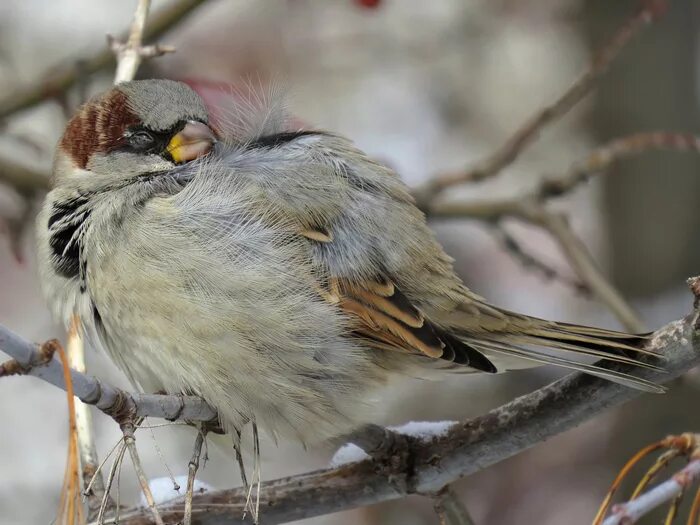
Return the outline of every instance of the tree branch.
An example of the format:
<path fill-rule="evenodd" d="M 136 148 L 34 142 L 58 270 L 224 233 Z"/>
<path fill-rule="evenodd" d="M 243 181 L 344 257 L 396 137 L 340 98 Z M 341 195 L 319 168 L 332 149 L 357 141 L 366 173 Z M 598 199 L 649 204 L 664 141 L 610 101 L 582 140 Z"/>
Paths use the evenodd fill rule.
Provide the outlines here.
<path fill-rule="evenodd" d="M 634 523 L 642 517 L 661 505 L 672 501 L 685 491 L 694 483 L 700 479 L 700 458 L 694 458 L 682 469 L 669 479 L 661 483 L 635 499 L 622 504 L 616 504 L 613 508 L 612 514 L 604 521 L 602 525 L 626 525 Z"/>
<path fill-rule="evenodd" d="M 463 503 L 448 485 L 436 495 L 434 503 L 434 509 L 438 517 L 440 525 L 476 525 Z"/>
<path fill-rule="evenodd" d="M 151 0 L 138 0 L 137 8 L 135 12 L 129 36 L 127 42 L 122 42 L 108 35 L 109 46 L 117 57 L 117 65 L 114 84 L 133 80 L 141 63 L 144 58 L 151 58 L 176 51 L 174 47 L 161 45 L 143 46 L 143 36 L 150 7 Z"/>
<path fill-rule="evenodd" d="M 112 49 L 106 48 L 96 53 L 74 61 L 73 65 L 52 69 L 50 73 L 30 86 L 20 88 L 0 100 L 0 121 L 16 112 L 30 108 L 50 98 L 58 97 L 66 92 L 77 83 L 81 77 L 109 69 L 115 65 L 115 58 Z M 173 28 L 207 0 L 180 0 L 169 4 L 151 17 L 150 22 L 143 32 L 143 40 L 156 39 Z M 121 37 L 122 41 L 127 40 L 128 34 Z"/>
<path fill-rule="evenodd" d="M 434 178 L 417 191 L 421 202 L 426 202 L 447 188 L 461 183 L 477 182 L 496 175 L 515 161 L 518 157 L 538 136 L 542 129 L 565 114 L 589 93 L 597 81 L 608 69 L 611 64 L 628 42 L 645 27 L 662 16 L 667 9 L 667 2 L 662 0 L 644 0 L 638 12 L 628 20 L 594 58 L 588 69 L 554 102 L 540 109 L 528 120 L 498 149 L 471 169 L 461 173 Z"/>
<path fill-rule="evenodd" d="M 541 227 L 550 233 L 582 281 L 586 283 L 596 297 L 605 304 L 627 330 L 633 333 L 642 333 L 647 331 L 645 324 L 617 289 L 606 278 L 583 242 L 572 229 L 566 216 L 545 211 L 542 215 Z"/>
<path fill-rule="evenodd" d="M 216 412 L 198 397 L 149 394 L 132 394 L 106 384 L 94 377 L 71 369 L 71 376 L 76 397 L 85 403 L 95 406 L 119 422 L 136 417 L 157 417 L 171 420 L 210 421 L 216 419 Z M 12 373 L 20 373 L 36 377 L 65 390 L 62 367 L 59 361 L 53 358 L 46 362 L 46 356 L 40 352 L 37 346 L 0 325 L 0 349 L 15 359 L 0 366 L 0 377 Z"/>
<path fill-rule="evenodd" d="M 593 175 L 603 173 L 615 163 L 623 159 L 649 151 L 691 152 L 700 153 L 700 137 L 689 133 L 656 131 L 637 133 L 618 138 L 594 150 L 582 161 L 574 164 L 565 175 L 561 177 L 543 180 L 535 190 L 535 194 L 542 200 L 563 195 L 571 191 Z"/>

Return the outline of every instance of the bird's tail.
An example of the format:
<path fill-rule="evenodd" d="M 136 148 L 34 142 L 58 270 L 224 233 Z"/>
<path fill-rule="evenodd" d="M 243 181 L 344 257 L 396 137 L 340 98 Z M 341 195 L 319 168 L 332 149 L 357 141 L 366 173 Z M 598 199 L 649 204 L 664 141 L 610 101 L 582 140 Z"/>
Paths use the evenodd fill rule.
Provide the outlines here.
<path fill-rule="evenodd" d="M 510 325 L 513 329 L 501 332 L 496 331 L 473 334 L 460 334 L 463 341 L 468 345 L 485 354 L 495 365 L 499 371 L 533 367 L 543 364 L 550 364 L 586 373 L 641 390 L 658 393 L 666 391 L 663 386 L 621 371 L 608 369 L 597 364 L 589 364 L 576 359 L 577 356 L 588 356 L 607 361 L 627 364 L 646 369 L 662 370 L 662 368 L 649 362 L 662 356 L 646 348 L 651 334 L 635 335 L 616 331 L 565 323 L 552 322 L 503 311 L 513 321 Z"/>

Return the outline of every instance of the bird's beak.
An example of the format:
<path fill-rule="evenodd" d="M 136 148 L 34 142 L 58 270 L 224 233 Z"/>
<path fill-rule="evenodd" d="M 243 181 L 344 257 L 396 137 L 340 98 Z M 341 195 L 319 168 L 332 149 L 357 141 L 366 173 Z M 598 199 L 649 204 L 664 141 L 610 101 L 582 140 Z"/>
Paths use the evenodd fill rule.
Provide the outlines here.
<path fill-rule="evenodd" d="M 217 141 L 215 134 L 209 126 L 200 122 L 194 121 L 188 121 L 182 130 L 172 137 L 166 149 L 176 163 L 182 163 L 193 160 L 208 153 Z"/>

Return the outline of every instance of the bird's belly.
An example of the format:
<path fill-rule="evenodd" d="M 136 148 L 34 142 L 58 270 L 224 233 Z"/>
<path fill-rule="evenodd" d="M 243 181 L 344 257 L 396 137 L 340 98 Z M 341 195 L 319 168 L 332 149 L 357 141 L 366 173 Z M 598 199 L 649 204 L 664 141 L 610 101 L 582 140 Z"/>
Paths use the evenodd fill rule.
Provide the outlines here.
<path fill-rule="evenodd" d="M 220 282 L 216 288 L 195 280 L 185 282 L 167 274 L 135 270 L 121 277 L 122 292 L 108 296 L 97 291 L 93 299 L 100 318 L 101 339 L 110 356 L 132 381 L 148 392 L 162 391 L 200 395 L 218 410 L 225 428 L 239 428 L 248 421 L 254 421 L 270 434 L 292 436 L 308 442 L 347 432 L 367 418 L 369 405 L 362 399 L 382 380 L 369 352 L 348 336 L 344 321 L 331 305 L 293 289 L 271 299 L 269 290 L 246 289 L 246 285 Z M 232 300 L 226 289 L 236 289 L 238 293 Z M 95 283 L 94 290 L 115 289 Z"/>

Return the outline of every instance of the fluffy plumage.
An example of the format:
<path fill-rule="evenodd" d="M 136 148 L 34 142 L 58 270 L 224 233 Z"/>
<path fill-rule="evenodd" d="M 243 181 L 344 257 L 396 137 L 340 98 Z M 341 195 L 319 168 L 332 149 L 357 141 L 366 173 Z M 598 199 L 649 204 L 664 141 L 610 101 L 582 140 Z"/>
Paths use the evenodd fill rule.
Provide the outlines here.
<path fill-rule="evenodd" d="M 394 372 L 412 372 L 423 367 L 490 373 L 548 363 L 586 371 L 650 391 L 659 388 L 643 380 L 578 363 L 575 353 L 635 363 L 645 337 L 536 319 L 490 305 L 463 285 L 398 176 L 370 159 L 344 138 L 328 132 L 285 130 L 277 111 L 262 111 L 262 118 L 239 117 L 235 135 L 205 147 L 209 153 L 179 166 L 169 154 L 168 143 L 189 122 L 207 123 L 206 111 L 197 96 L 182 83 L 150 80 L 123 84 L 85 106 L 70 122 L 57 150 L 54 173 L 55 182 L 37 222 L 42 280 L 50 305 L 64 323 L 77 311 L 86 329 L 133 381 L 147 391 L 187 392 L 201 395 L 218 410 L 225 427 L 235 430 L 251 420 L 269 432 L 312 441 L 347 432 L 372 416 L 368 395 Z"/>

